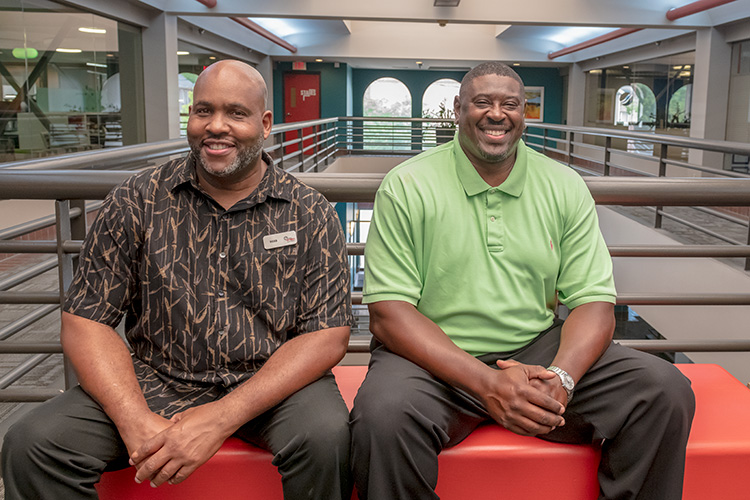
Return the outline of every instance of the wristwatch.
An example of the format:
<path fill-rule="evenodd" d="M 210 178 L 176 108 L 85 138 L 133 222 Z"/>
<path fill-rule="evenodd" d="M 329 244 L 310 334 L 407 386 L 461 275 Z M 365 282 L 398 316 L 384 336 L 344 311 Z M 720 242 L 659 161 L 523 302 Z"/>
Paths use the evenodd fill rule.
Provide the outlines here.
<path fill-rule="evenodd" d="M 575 383 L 572 377 L 564 370 L 556 366 L 552 365 L 546 369 L 553 372 L 558 375 L 561 380 L 563 387 L 567 394 L 567 401 L 569 404 L 572 399 L 574 392 L 575 387 Z"/>

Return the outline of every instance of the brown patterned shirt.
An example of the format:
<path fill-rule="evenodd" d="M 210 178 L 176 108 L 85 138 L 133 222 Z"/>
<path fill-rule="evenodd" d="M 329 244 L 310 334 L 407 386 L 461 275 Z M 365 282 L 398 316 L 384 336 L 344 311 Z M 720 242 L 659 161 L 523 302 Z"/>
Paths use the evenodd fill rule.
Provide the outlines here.
<path fill-rule="evenodd" d="M 86 238 L 81 254 L 77 274 L 68 292 L 64 311 L 115 327 L 126 313 L 125 335 L 132 348 L 136 374 L 151 409 L 168 417 L 191 406 L 215 400 L 252 376 L 283 342 L 300 334 L 352 324 L 348 267 L 343 232 L 337 215 L 325 197 L 276 167 L 270 165 L 255 192 L 226 211 L 198 186 L 192 154 L 151 170 L 134 175 L 110 193 Z M 264 153 L 264 162 L 272 164 Z"/>

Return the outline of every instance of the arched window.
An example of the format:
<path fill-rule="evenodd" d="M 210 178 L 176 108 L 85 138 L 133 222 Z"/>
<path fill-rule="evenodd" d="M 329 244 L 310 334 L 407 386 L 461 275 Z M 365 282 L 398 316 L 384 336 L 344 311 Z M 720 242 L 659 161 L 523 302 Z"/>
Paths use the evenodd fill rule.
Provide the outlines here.
<path fill-rule="evenodd" d="M 422 117 L 427 118 L 438 118 L 446 121 L 438 123 L 425 123 L 423 129 L 423 149 L 427 149 L 437 144 L 446 142 L 452 138 L 455 130 L 453 106 L 455 96 L 459 94 L 460 83 L 454 79 L 444 78 L 433 82 L 424 92 L 422 103 Z"/>
<path fill-rule="evenodd" d="M 395 78 L 385 77 L 373 81 L 367 88 L 363 97 L 363 116 L 368 117 L 388 117 L 411 118 L 412 99 L 409 91 L 405 84 Z M 369 121 L 364 123 L 364 149 L 377 150 L 396 150 L 411 149 L 411 131 L 409 122 Z"/>
<path fill-rule="evenodd" d="M 656 99 L 652 90 L 646 85 L 642 83 L 635 83 L 623 86 L 617 91 L 615 101 L 615 125 L 625 125 L 630 130 L 642 131 L 655 129 L 656 121 Z M 653 144 L 628 139 L 627 151 L 649 155 L 653 155 Z"/>
<path fill-rule="evenodd" d="M 690 124 L 692 93 L 692 84 L 686 84 L 675 91 L 669 100 L 667 120 L 669 127 L 684 128 L 689 128 Z"/>

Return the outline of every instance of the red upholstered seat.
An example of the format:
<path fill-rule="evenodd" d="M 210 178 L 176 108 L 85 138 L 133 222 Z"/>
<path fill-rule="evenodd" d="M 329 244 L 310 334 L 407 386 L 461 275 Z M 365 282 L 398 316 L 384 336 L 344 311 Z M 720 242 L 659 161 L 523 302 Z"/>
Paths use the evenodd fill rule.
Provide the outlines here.
<path fill-rule="evenodd" d="M 518 436 L 496 425 L 487 425 L 479 428 L 460 444 L 443 452 L 439 457 L 440 471 L 437 492 L 444 500 L 459 500 L 500 497 L 521 500 L 536 500 L 547 497 L 559 500 L 584 500 L 597 498 L 598 490 L 596 475 L 599 452 L 595 447 L 554 444 L 534 438 Z M 691 379 L 696 396 L 697 409 L 688 447 L 684 500 L 702 500 L 713 498 L 728 500 L 750 498 L 750 480 L 747 471 L 750 461 L 750 390 L 717 365 L 677 365 Z M 283 498 L 278 472 L 270 463 L 271 455 L 237 439 L 229 439 L 217 454 L 182 484 L 154 489 L 133 483 L 134 469 L 106 473 L 97 487 L 103 500 L 141 499 L 146 500 L 194 500 L 218 497 L 225 500 L 246 499 L 249 491 L 256 500 L 279 500 Z M 366 367 L 346 366 L 333 369 L 343 396 L 349 408 L 366 371 Z M 537 472 L 544 467 L 544 476 Z"/>

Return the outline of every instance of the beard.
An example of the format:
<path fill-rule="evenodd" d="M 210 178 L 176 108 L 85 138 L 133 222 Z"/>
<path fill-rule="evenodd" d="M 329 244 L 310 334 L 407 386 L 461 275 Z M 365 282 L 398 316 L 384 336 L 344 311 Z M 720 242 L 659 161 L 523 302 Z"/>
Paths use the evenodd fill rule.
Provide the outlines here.
<path fill-rule="evenodd" d="M 201 147 L 200 143 L 190 145 L 192 153 L 196 159 L 196 163 L 208 174 L 217 177 L 226 178 L 254 165 L 262 153 L 264 139 L 261 135 L 256 142 L 249 146 L 238 148 L 236 156 L 230 165 L 220 171 L 211 170 L 208 166 L 201 154 Z"/>

